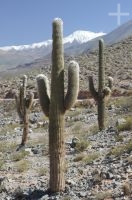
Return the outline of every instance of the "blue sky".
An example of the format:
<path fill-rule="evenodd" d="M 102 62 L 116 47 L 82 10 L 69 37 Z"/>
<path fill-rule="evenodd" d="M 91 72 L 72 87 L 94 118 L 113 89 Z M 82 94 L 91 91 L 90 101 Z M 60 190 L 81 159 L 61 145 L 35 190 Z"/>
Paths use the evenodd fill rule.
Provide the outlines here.
<path fill-rule="evenodd" d="M 111 31 L 117 27 L 117 17 L 113 16 L 109 16 L 108 13 L 112 13 L 117 11 L 117 4 L 121 4 L 121 12 L 125 13 L 129 13 L 129 16 L 121 16 L 121 24 L 126 22 L 132 18 L 132 0 L 0 0 L 0 46 L 14 45 L 29 44 L 46 40 L 52 38 L 52 22 L 55 17 L 61 17 L 64 23 L 64 36 L 66 36 L 77 30 L 85 30 L 89 31 L 98 32 L 102 31 L 107 33 Z"/>

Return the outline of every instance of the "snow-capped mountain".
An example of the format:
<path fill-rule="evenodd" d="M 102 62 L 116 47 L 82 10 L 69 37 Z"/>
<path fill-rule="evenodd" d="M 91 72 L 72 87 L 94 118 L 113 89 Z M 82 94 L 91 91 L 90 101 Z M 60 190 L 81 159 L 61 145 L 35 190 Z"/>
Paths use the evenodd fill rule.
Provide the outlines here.
<path fill-rule="evenodd" d="M 132 20 L 130 20 L 128 21 L 115 29 L 109 33 L 105 35 L 102 35 L 101 37 L 104 41 L 106 46 L 107 45 L 111 45 L 115 43 L 119 42 L 124 39 L 132 36 Z M 98 41 L 100 37 L 97 37 L 84 43 L 78 45 L 74 48 L 72 47 L 68 47 L 70 48 L 65 49 L 65 53 L 66 53 L 70 55 L 77 55 L 88 52 L 97 48 L 98 48 Z"/>
<path fill-rule="evenodd" d="M 51 53 L 52 47 L 52 40 L 50 39 L 42 42 L 36 43 L 35 43 L 27 45 L 11 46 L 0 47 L 0 71 L 9 68 L 15 67 L 26 63 L 30 63 L 37 59 L 41 58 Z M 79 30 L 81 31 L 76 31 L 70 35 L 64 38 L 63 43 L 64 41 L 64 48 L 66 53 L 66 49 L 71 47 L 75 48 L 78 45 L 82 44 L 91 40 L 92 39 L 104 34 L 103 32 L 97 33 L 92 32 L 88 31 L 83 31 Z"/>
<path fill-rule="evenodd" d="M 85 53 L 85 54 L 92 50 L 98 48 L 98 42 L 99 38 L 103 38 L 105 42 L 105 45 L 111 45 L 131 36 L 132 36 L 132 20 L 131 20 L 127 22 L 118 27 L 114 30 L 107 34 L 103 33 L 104 32 L 96 33 L 88 31 L 81 31 L 81 30 L 73 32 L 72 34 L 66 37 L 64 37 L 64 51 L 66 55 L 74 56 Z M 52 48 L 52 41 L 51 39 L 39 43 L 35 43 L 28 45 L 12 46 L 4 47 L 0 47 L 0 71 L 2 71 L 8 69 L 14 68 L 19 65 L 23 66 L 24 63 L 25 65 L 26 66 L 31 66 L 32 64 L 37 62 L 38 66 L 43 66 L 43 64 L 46 60 L 47 59 L 48 61 Z M 38 63 L 40 61 L 38 60 L 42 60 L 42 62 Z"/>
<path fill-rule="evenodd" d="M 88 31 L 85 31 L 79 30 L 72 33 L 72 34 L 64 38 L 64 44 L 68 43 L 72 43 L 76 41 L 77 43 L 81 44 L 87 42 L 88 42 L 88 41 L 100 36 L 104 35 L 105 33 L 102 32 L 96 33 Z"/>
<path fill-rule="evenodd" d="M 84 31 L 80 30 L 78 31 L 76 31 L 69 35 L 70 36 L 65 37 L 63 41 L 64 41 L 64 44 L 66 47 L 70 45 L 74 42 L 74 43 L 76 42 L 77 44 L 81 44 L 87 42 L 92 39 L 96 38 L 96 37 L 104 35 L 105 33 L 102 32 L 96 33 L 88 31 Z M 48 39 L 50 40 L 47 40 L 43 42 L 35 43 L 27 45 L 11 46 L 0 47 L 0 50 L 8 51 L 12 50 L 16 50 L 18 51 L 32 49 L 46 47 L 48 47 L 52 45 L 52 40 Z"/>

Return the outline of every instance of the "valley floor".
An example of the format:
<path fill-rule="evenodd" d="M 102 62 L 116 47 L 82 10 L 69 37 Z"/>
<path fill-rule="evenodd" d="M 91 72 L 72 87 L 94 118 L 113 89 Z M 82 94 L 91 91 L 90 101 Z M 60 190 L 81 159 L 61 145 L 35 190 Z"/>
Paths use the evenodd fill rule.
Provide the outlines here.
<path fill-rule="evenodd" d="M 16 111 L 14 101 L 2 100 L 0 102 L 0 200 L 104 200 L 132 200 L 132 140 L 131 136 L 132 132 L 132 114 L 131 116 L 132 106 L 131 97 L 119 97 L 117 98 L 112 98 L 106 109 L 106 129 L 103 131 L 98 131 L 96 106 L 92 107 L 87 105 L 74 108 L 67 112 L 66 116 L 65 131 L 65 147 L 66 151 L 65 160 L 65 177 L 66 183 L 65 192 L 51 195 L 47 192 L 49 179 L 49 165 L 48 142 L 48 120 L 42 113 L 38 103 L 35 104 L 30 115 L 30 131 L 26 147 L 18 151 L 15 151 L 21 142 L 22 130 Z M 71 146 L 73 137 L 79 138 L 79 142 L 73 149 Z"/>

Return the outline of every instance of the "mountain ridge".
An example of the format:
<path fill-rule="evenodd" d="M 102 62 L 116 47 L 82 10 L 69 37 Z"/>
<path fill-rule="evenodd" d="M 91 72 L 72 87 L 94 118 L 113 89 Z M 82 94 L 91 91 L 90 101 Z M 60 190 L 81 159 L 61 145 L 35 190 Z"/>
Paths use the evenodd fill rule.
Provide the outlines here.
<path fill-rule="evenodd" d="M 110 45 L 118 42 L 130 36 L 132 36 L 132 20 L 128 21 L 128 22 L 123 24 L 114 30 L 107 34 L 100 32 L 104 35 L 98 35 L 99 33 L 87 32 L 88 36 L 84 30 L 82 36 L 81 34 L 79 39 L 78 35 L 78 31 L 75 32 L 67 37 L 64 38 L 64 53 L 69 56 L 74 56 L 72 57 L 79 55 L 83 53 L 87 53 L 94 50 L 98 48 L 98 41 L 100 38 L 104 39 L 105 45 Z M 25 64 L 30 65 L 30 63 L 36 62 L 37 59 L 42 59 L 50 55 L 52 50 L 52 40 L 48 40 L 48 45 L 46 42 L 46 47 L 41 45 L 44 43 L 40 43 L 38 44 L 36 43 L 32 44 L 33 49 L 28 49 L 20 51 L 11 50 L 6 52 L 7 51 L 2 51 L 0 48 L 0 71 L 8 70 L 9 69 L 14 68 L 20 65 L 21 66 Z M 36 45 L 42 46 L 40 48 L 36 48 L 35 44 Z M 76 39 L 75 35 L 76 36 L 78 37 Z"/>
<path fill-rule="evenodd" d="M 82 53 L 88 52 L 90 51 L 98 48 L 98 41 L 101 37 L 104 40 L 105 44 L 105 45 L 109 45 L 120 42 L 120 41 L 129 37 L 132 36 L 132 20 L 129 20 L 129 21 L 121 25 L 109 33 L 103 36 L 95 38 L 83 44 L 79 45 L 78 44 L 75 48 L 73 47 L 68 47 L 70 48 L 66 49 L 66 53 L 72 55 L 70 54 L 74 55 L 78 55 Z"/>
<path fill-rule="evenodd" d="M 38 43 L 34 43 L 30 45 L 11 46 L 1 47 L 0 50 L 0 71 L 2 71 L 10 69 L 23 64 L 33 62 L 33 60 L 35 60 L 47 55 L 52 52 L 52 40 L 48 40 L 43 42 Z M 64 38 L 64 47 L 65 49 L 70 47 L 74 45 L 75 46 L 78 44 L 82 44 L 82 43 L 87 41 L 100 35 L 104 34 L 103 32 L 97 33 L 92 32 L 88 31 L 77 31 Z"/>
<path fill-rule="evenodd" d="M 64 38 L 63 42 L 64 44 L 68 43 L 72 43 L 74 40 L 81 44 L 99 36 L 105 35 L 105 33 L 101 32 L 95 33 L 97 32 L 86 31 L 82 30 L 78 30 L 69 35 L 65 37 Z M 7 51 L 14 50 L 18 50 L 18 51 L 30 49 L 39 48 L 45 46 L 51 45 L 52 44 L 52 40 L 50 39 L 46 40 L 41 42 L 29 44 L 23 45 L 18 45 L 8 46 L 0 47 L 0 50 Z"/>

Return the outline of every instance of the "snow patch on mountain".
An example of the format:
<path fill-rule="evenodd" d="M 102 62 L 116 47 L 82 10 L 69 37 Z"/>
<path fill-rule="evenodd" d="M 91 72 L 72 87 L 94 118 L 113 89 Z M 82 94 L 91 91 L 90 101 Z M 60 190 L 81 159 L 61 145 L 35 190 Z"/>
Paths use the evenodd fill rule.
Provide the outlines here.
<path fill-rule="evenodd" d="M 87 42 L 88 42 L 88 41 L 100 36 L 104 35 L 106 34 L 102 32 L 96 33 L 88 31 L 85 31 L 79 30 L 72 33 L 72 34 L 64 38 L 64 44 L 69 43 L 71 43 L 75 41 L 79 43 L 80 44 Z"/>
<path fill-rule="evenodd" d="M 14 46 L 10 46 L 0 47 L 0 50 L 8 51 L 11 50 L 15 50 L 19 51 L 24 50 L 32 49 L 44 47 L 47 47 L 52 44 L 52 40 L 47 40 L 47 41 L 36 43 L 35 43 L 28 45 L 24 45 Z"/>
<path fill-rule="evenodd" d="M 65 37 L 63 41 L 64 45 L 69 43 L 72 44 L 74 42 L 78 42 L 76 43 L 81 44 L 100 36 L 104 35 L 106 34 L 102 32 L 96 33 L 88 31 L 85 31 L 80 30 L 73 32 L 73 33 L 66 37 Z M 11 46 L 0 47 L 0 50 L 8 51 L 13 50 L 19 51 L 33 49 L 40 48 L 44 48 L 48 47 L 52 45 L 52 40 L 45 40 L 47 41 L 36 43 L 35 43 L 28 45 Z"/>

